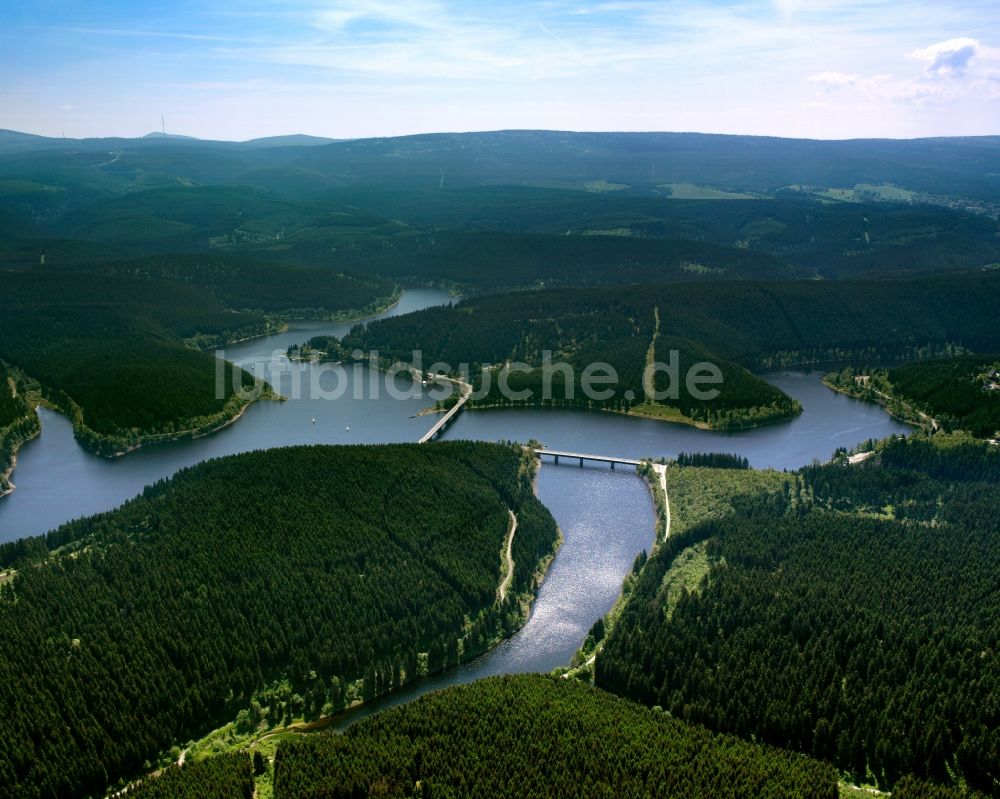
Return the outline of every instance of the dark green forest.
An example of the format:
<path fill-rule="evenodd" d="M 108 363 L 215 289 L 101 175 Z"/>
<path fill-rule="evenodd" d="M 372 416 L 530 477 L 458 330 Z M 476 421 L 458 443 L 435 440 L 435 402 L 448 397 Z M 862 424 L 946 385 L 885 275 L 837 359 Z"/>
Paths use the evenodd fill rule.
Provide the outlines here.
<path fill-rule="evenodd" d="M 45 252 L 50 262 L 79 263 L 155 253 L 231 253 L 342 272 L 361 272 L 482 290 L 553 284 L 660 282 L 677 279 L 892 276 L 981 268 L 1000 262 L 996 217 L 1000 193 L 986 166 L 997 156 L 997 138 L 883 142 L 824 142 L 732 136 L 506 131 L 468 134 L 437 134 L 321 144 L 291 140 L 255 144 L 147 139 L 62 140 L 5 132 L 0 143 L 0 262 L 33 266 Z M 693 199 L 682 199 L 678 186 L 694 187 Z"/>
<path fill-rule="evenodd" d="M 889 370 L 887 377 L 893 391 L 907 401 L 915 403 L 932 416 L 947 430 L 964 429 L 982 437 L 995 435 L 1000 429 L 1000 356 L 966 356 L 956 358 L 909 364 Z"/>
<path fill-rule="evenodd" d="M 727 453 L 690 453 L 680 452 L 675 460 L 678 467 L 694 467 L 724 469 L 737 469 L 746 470 L 750 469 L 749 460 L 744 456 Z"/>
<path fill-rule="evenodd" d="M 199 762 L 169 767 L 160 775 L 148 778 L 128 788 L 127 796 L 136 799 L 253 799 L 255 792 L 254 775 L 250 756 L 240 753 L 219 755 Z"/>
<path fill-rule="evenodd" d="M 690 340 L 657 332 L 657 308 L 647 291 L 607 291 L 523 292 L 474 299 L 355 327 L 335 351 L 345 358 L 355 352 L 376 353 L 385 363 L 412 362 L 414 350 L 421 351 L 425 368 L 440 360 L 457 373 L 466 365 L 476 390 L 470 406 L 542 404 L 567 407 L 590 407 L 618 411 L 635 411 L 650 397 L 642 378 L 652 344 L 654 360 L 663 364 L 654 378 L 653 388 L 660 392 L 676 386 L 677 397 L 668 396 L 657 404 L 678 409 L 686 418 L 717 427 L 736 427 L 787 418 L 800 410 L 793 400 L 742 367 L 718 357 Z M 716 365 L 722 374 L 719 396 L 710 400 L 696 399 L 687 389 L 685 381 L 689 368 L 706 360 Z M 591 385 L 604 394 L 603 398 L 588 397 L 583 389 L 584 370 L 594 364 L 609 364 L 616 381 Z M 311 346 L 330 349 L 327 339 L 310 341 Z M 519 362 L 530 368 L 507 368 L 506 362 Z M 676 375 L 665 367 L 676 364 Z"/>
<path fill-rule="evenodd" d="M 531 492 L 533 461 L 515 446 L 449 442 L 424 446 L 299 447 L 233 456 L 186 469 L 114 511 L 67 524 L 46 541 L 30 547 L 5 547 L 5 557 L 21 557 L 16 576 L 0 587 L 0 795 L 15 797 L 98 795 L 122 777 L 135 776 L 171 744 L 199 736 L 237 716 L 250 728 L 330 713 L 355 698 L 368 698 L 477 654 L 521 624 L 523 597 L 534 593 L 536 565 L 556 546 L 556 523 Z M 501 607 L 497 602 L 502 550 L 509 526 L 508 507 L 518 515 L 512 590 Z M 286 680 L 290 689 L 280 703 L 264 688 Z"/>
<path fill-rule="evenodd" d="M 892 794 L 895 799 L 984 799 L 985 795 L 979 792 L 955 787 L 949 787 L 916 778 L 909 775 L 898 782 Z"/>
<path fill-rule="evenodd" d="M 36 382 L 42 396 L 73 419 L 75 434 L 83 446 L 105 455 L 121 451 L 140 442 L 144 434 L 171 437 L 186 430 L 217 425 L 234 416 L 243 402 L 234 393 L 231 378 L 225 381 L 224 398 L 216 397 L 214 356 L 185 344 L 185 339 L 199 335 L 228 338 L 262 331 L 262 316 L 228 312 L 210 295 L 173 283 L 84 274 L 0 272 L 0 357 Z M 254 388 L 253 377 L 241 371 L 238 379 L 245 388 Z"/>
<path fill-rule="evenodd" d="M 492 231 L 470 232 L 444 230 L 418 236 L 404 236 L 373 242 L 360 242 L 340 257 L 354 269 L 367 273 L 389 275 L 408 282 L 441 284 L 477 292 L 558 285 L 569 286 L 649 284 L 679 281 L 792 278 L 801 276 L 801 271 L 779 257 L 761 252 L 698 241 L 607 235 L 550 235 Z"/>
<path fill-rule="evenodd" d="M 779 492 L 741 496 L 709 519 L 673 537 L 649 560 L 595 667 L 597 684 L 650 705 L 660 705 L 678 718 L 801 751 L 830 761 L 857 781 L 873 780 L 886 789 L 909 773 L 947 785 L 957 780 L 991 794 L 1000 788 L 1000 694 L 1000 596 L 995 589 L 1000 557 L 995 511 L 1000 504 L 1000 450 L 961 439 L 890 440 L 866 463 L 850 467 L 842 463 L 804 468 Z M 676 558 L 691 547 L 708 557 L 704 578 L 669 602 L 665 579 Z M 673 511 L 683 519 L 685 496 L 672 494 Z M 716 471 L 703 470 L 699 481 L 710 485 Z"/>
<path fill-rule="evenodd" d="M 281 742 L 275 759 L 275 799 L 345 799 L 362 796 L 413 797 L 674 797 L 724 799 L 731 797 L 836 799 L 837 775 L 829 765 L 783 751 L 708 732 L 572 680 L 539 676 L 497 677 L 435 693 L 361 721 L 342 735 L 317 735 Z"/>
<path fill-rule="evenodd" d="M 678 400 L 664 402 L 691 418 L 722 427 L 786 418 L 797 410 L 790 399 L 744 369 L 862 357 L 915 357 L 955 343 L 978 349 L 1000 344 L 993 314 L 1000 300 L 1000 275 L 985 274 L 959 278 L 896 282 L 833 282 L 721 283 L 633 288 L 553 290 L 469 298 L 453 305 L 359 325 L 342 341 L 340 357 L 356 349 L 377 353 L 386 361 L 412 362 L 414 350 L 421 350 L 425 366 L 439 360 L 457 370 L 467 363 L 477 384 L 488 375 L 478 374 L 479 366 L 514 361 L 541 368 L 545 351 L 575 367 L 577 380 L 583 367 L 599 361 L 614 366 L 619 383 L 603 407 L 626 411 L 646 396 L 641 380 L 648 349 L 656 333 L 655 358 L 666 364 L 671 351 L 678 351 L 683 373 L 696 361 L 714 362 L 724 373 L 720 397 L 710 402 L 697 401 L 684 390 Z M 537 403 L 543 376 L 542 372 L 511 372 L 509 383 L 514 390 L 530 388 Z M 499 394 L 494 373 L 490 391 L 472 403 L 495 404 L 510 402 Z M 673 379 L 661 371 L 655 387 L 664 389 Z M 553 389 L 563 387 L 561 374 L 553 375 Z M 553 390 L 555 400 L 565 400 L 569 392 Z M 578 388 L 571 404 L 582 404 Z M 316 342 L 314 346 L 329 347 L 329 341 Z"/>
<path fill-rule="evenodd" d="M 694 285 L 539 291 L 469 298 L 453 305 L 373 322 L 352 332 L 350 343 L 395 358 L 408 357 L 418 348 L 449 363 L 496 362 L 508 357 L 524 360 L 539 356 L 542 342 L 560 344 L 550 331 L 569 317 L 589 326 L 592 337 L 623 336 L 622 327 L 632 323 L 636 335 L 644 336 L 654 328 L 653 311 L 659 309 L 662 335 L 687 338 L 721 357 L 752 368 L 834 359 L 913 356 L 953 342 L 978 351 L 990 351 L 1000 337 L 993 319 L 1000 296 L 1000 272 L 906 281 L 787 281 L 771 283 L 718 282 Z"/>
<path fill-rule="evenodd" d="M 946 431 L 965 430 L 980 438 L 994 437 L 1000 430 L 1000 355 L 960 355 L 905 364 L 891 368 L 879 367 L 846 367 L 823 378 L 832 387 L 857 397 L 884 404 L 891 413 L 926 428 L 940 428 Z"/>
<path fill-rule="evenodd" d="M 19 391 L 16 379 L 0 360 L 0 497 L 10 489 L 10 481 L 7 472 L 11 467 L 18 448 L 27 440 L 36 435 L 40 429 L 39 421 L 37 415 Z"/>
<path fill-rule="evenodd" d="M 243 256 L 213 253 L 204 255 L 161 256 L 115 262 L 85 268 L 86 272 L 147 280 L 163 280 L 208 290 L 229 310 L 263 313 L 273 317 L 296 319 L 307 318 L 333 318 L 343 314 L 359 315 L 388 303 L 398 289 L 390 278 L 341 274 L 328 269 L 304 268 L 285 264 L 256 261 Z M 76 266 L 65 267 L 52 265 L 45 270 L 77 270 Z"/>

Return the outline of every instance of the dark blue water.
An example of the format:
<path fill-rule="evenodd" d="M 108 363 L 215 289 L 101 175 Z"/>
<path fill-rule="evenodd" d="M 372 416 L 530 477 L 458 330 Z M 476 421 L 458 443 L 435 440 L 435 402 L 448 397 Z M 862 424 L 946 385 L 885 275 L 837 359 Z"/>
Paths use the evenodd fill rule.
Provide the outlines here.
<path fill-rule="evenodd" d="M 839 446 L 850 448 L 869 438 L 880 439 L 895 433 L 906 434 L 911 428 L 894 420 L 879 406 L 854 399 L 828 389 L 821 382 L 822 373 L 782 372 L 766 375 L 766 379 L 801 402 L 803 413 L 787 423 L 734 432 L 706 431 L 683 425 L 606 413 L 556 409 L 489 409 L 464 411 L 444 433 L 443 437 L 494 441 L 511 439 L 522 441 L 534 438 L 550 448 L 592 454 L 609 454 L 633 458 L 675 456 L 680 452 L 732 452 L 746 456 L 756 468 L 796 469 L 817 459 L 827 461 Z"/>

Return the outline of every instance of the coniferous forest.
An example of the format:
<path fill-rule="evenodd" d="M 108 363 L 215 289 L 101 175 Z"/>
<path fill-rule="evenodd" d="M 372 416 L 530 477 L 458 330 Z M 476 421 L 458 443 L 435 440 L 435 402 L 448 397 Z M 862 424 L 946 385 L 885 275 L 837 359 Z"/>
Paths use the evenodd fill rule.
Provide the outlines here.
<path fill-rule="evenodd" d="M 428 695 L 408 705 L 363 720 L 342 735 L 318 735 L 282 742 L 275 758 L 275 799 L 345 799 L 362 796 L 411 797 L 674 797 L 720 799 L 752 796 L 761 799 L 837 799 L 837 774 L 828 764 L 687 724 L 573 680 L 540 676 L 498 677 Z"/>
<path fill-rule="evenodd" d="M 1000 552 L 996 515 L 1000 502 L 1000 451 L 965 438 L 891 440 L 864 464 L 848 465 L 845 461 L 807 468 L 767 490 L 736 493 L 714 515 L 672 537 L 648 562 L 596 665 L 596 684 L 670 712 L 676 717 L 803 752 L 829 761 L 858 781 L 874 781 L 887 790 L 909 773 L 945 785 L 959 783 L 992 794 L 1000 788 L 1000 648 L 1000 596 L 996 589 Z M 673 512 L 683 519 L 688 505 L 698 506 L 718 474 L 739 475 L 698 468 L 698 476 L 672 491 Z M 679 591 L 668 590 L 682 576 L 673 569 L 700 557 L 704 571 Z"/>
<path fill-rule="evenodd" d="M 254 775 L 251 758 L 242 752 L 219 755 L 194 763 L 168 767 L 162 774 L 147 778 L 128 788 L 127 795 L 133 799 L 252 799 L 255 791 Z"/>
<path fill-rule="evenodd" d="M 37 434 L 40 428 L 38 418 L 25 400 L 13 375 L 0 363 L 0 497 L 10 488 L 8 472 L 12 465 L 17 450 L 22 443 Z"/>
<path fill-rule="evenodd" d="M 534 592 L 536 565 L 553 549 L 558 535 L 553 519 L 532 494 L 533 464 L 518 447 L 467 443 L 291 448 L 229 457 L 193 467 L 156 484 L 118 510 L 67 524 L 58 534 L 62 548 L 49 553 L 44 545 L 8 550 L 26 553 L 0 588 L 0 795 L 16 797 L 100 796 L 116 779 L 142 774 L 145 764 L 176 742 L 199 736 L 243 712 L 251 727 L 332 712 L 354 696 L 368 698 L 472 656 L 520 625 L 522 596 Z M 512 589 L 498 605 L 503 549 L 510 523 L 508 508 L 517 515 Z M 285 703 L 255 701 L 267 685 L 287 680 L 293 693 Z"/>

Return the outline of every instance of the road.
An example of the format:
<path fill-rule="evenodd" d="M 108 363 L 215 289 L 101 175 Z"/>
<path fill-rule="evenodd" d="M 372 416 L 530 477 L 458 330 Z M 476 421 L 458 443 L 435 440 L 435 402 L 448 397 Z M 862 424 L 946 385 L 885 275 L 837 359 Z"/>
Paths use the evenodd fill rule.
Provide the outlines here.
<path fill-rule="evenodd" d="M 514 561 L 512 557 L 512 546 L 517 526 L 517 520 L 515 514 L 509 508 L 508 510 L 510 517 L 510 529 L 507 537 L 506 550 L 506 558 L 507 570 L 504 578 L 500 585 L 498 593 L 499 597 L 499 603 L 502 605 L 506 597 L 507 591 L 512 580 L 514 568 Z"/>

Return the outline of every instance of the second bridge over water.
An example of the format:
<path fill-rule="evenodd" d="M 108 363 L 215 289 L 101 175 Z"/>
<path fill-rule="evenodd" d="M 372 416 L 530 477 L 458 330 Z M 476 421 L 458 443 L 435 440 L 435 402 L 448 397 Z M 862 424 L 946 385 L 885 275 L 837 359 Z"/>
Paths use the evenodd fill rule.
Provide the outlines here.
<path fill-rule="evenodd" d="M 642 464 L 641 460 L 632 459 L 621 457 L 580 453 L 543 448 L 537 448 L 532 450 L 538 457 L 548 456 L 553 458 L 555 464 L 559 464 L 561 459 L 578 460 L 581 468 L 585 461 L 590 461 L 610 464 L 613 471 L 616 465 L 626 465 L 638 467 Z"/>

